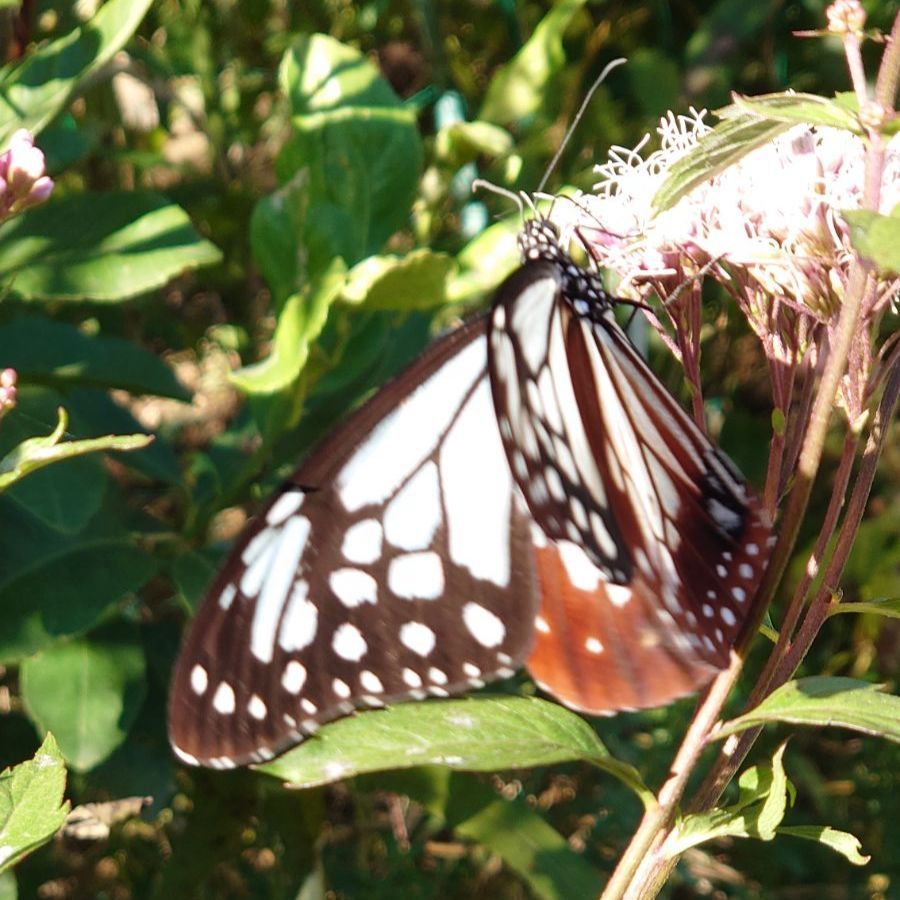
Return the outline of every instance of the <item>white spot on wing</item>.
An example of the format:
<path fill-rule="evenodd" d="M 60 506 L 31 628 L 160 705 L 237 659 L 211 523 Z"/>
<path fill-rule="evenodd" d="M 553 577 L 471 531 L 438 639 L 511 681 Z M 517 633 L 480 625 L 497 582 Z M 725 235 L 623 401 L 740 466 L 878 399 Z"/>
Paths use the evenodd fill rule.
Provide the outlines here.
<path fill-rule="evenodd" d="M 592 636 L 585 639 L 585 647 L 588 652 L 592 654 L 600 654 L 604 648 L 602 642 L 597 638 Z"/>
<path fill-rule="evenodd" d="M 370 518 L 358 522 L 349 528 L 345 534 L 342 545 L 342 555 L 350 562 L 360 564 L 370 564 L 375 562 L 381 557 L 383 532 L 381 524 L 375 519 Z"/>
<path fill-rule="evenodd" d="M 332 680 L 332 687 L 335 695 L 343 699 L 349 698 L 351 692 L 349 685 L 338 677 Z"/>
<path fill-rule="evenodd" d="M 291 489 L 284 492 L 272 505 L 266 514 L 266 522 L 272 526 L 278 526 L 299 510 L 304 500 L 304 495 L 300 490 Z"/>
<path fill-rule="evenodd" d="M 197 696 L 205 694 L 208 684 L 208 674 L 206 670 L 203 666 L 197 664 L 191 669 L 190 680 L 191 688 Z"/>
<path fill-rule="evenodd" d="M 585 592 L 591 592 L 595 590 L 601 580 L 602 574 L 578 545 L 568 541 L 560 541 L 557 545 L 559 553 L 568 577 L 574 587 Z"/>
<path fill-rule="evenodd" d="M 443 566 L 439 555 L 431 550 L 424 552 L 404 554 L 394 558 L 390 564 L 387 577 L 388 587 L 392 593 L 405 599 L 435 600 L 444 593 L 445 584 Z"/>
<path fill-rule="evenodd" d="M 306 681 L 307 675 L 307 670 L 301 663 L 295 660 L 291 660 L 286 665 L 282 676 L 281 683 L 284 689 L 290 693 L 295 695 L 299 693 Z"/>
<path fill-rule="evenodd" d="M 357 662 L 368 652 L 368 646 L 359 629 L 351 623 L 344 623 L 335 630 L 332 640 L 332 648 L 339 657 L 349 661 Z"/>
<path fill-rule="evenodd" d="M 407 668 L 403 668 L 402 675 L 403 680 L 410 688 L 420 688 L 422 685 L 422 679 L 414 670 Z"/>
<path fill-rule="evenodd" d="M 226 680 L 219 683 L 213 698 L 213 708 L 222 715 L 229 715 L 233 713 L 235 709 L 235 695 L 232 687 Z"/>
<path fill-rule="evenodd" d="M 436 638 L 432 629 L 422 623 L 416 622 L 406 622 L 400 629 L 400 639 L 404 646 L 423 657 L 428 656 L 435 646 Z"/>
<path fill-rule="evenodd" d="M 501 644 L 506 636 L 506 629 L 499 617 L 481 605 L 474 602 L 468 602 L 463 609 L 463 619 L 467 628 L 472 635 L 483 647 L 495 647 Z"/>
<path fill-rule="evenodd" d="M 257 694 L 253 694 L 251 697 L 247 707 L 248 713 L 254 718 L 258 720 L 263 720 L 266 716 L 268 711 L 265 703 Z"/>
<path fill-rule="evenodd" d="M 329 577 L 329 586 L 343 605 L 349 608 L 355 608 L 364 603 L 374 604 L 377 600 L 377 584 L 374 578 L 366 572 L 353 568 L 341 568 L 331 573 Z"/>
<path fill-rule="evenodd" d="M 362 688 L 366 691 L 373 694 L 383 693 L 384 687 L 380 678 L 374 673 L 368 670 L 363 670 L 359 676 L 359 681 Z"/>
<path fill-rule="evenodd" d="M 294 587 L 286 611 L 282 620 L 278 638 L 279 646 L 286 652 L 290 652 L 303 649 L 313 642 L 317 629 L 318 610 L 314 603 L 307 599 L 308 583 L 301 579 Z"/>
<path fill-rule="evenodd" d="M 228 610 L 230 607 L 237 593 L 237 588 L 234 584 L 230 583 L 223 588 L 220 594 L 218 602 L 220 607 L 224 610 Z"/>

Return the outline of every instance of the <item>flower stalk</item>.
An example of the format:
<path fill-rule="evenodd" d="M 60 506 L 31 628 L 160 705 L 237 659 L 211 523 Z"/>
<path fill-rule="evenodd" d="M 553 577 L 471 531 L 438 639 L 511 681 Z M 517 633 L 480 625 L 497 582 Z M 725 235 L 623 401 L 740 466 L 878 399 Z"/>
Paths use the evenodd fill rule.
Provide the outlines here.
<path fill-rule="evenodd" d="M 860 47 L 866 15 L 856 0 L 839 0 L 828 9 L 830 31 L 841 36 L 865 138 L 829 128 L 790 130 L 768 147 L 758 149 L 655 219 L 638 202 L 650 189 L 630 182 L 664 174 L 668 161 L 615 152 L 602 172 L 605 182 L 591 210 L 591 223 L 579 223 L 579 236 L 586 230 L 591 253 L 623 275 L 622 290 L 645 303 L 650 290 L 662 298 L 668 328 L 656 317 L 649 318 L 667 345 L 677 350 L 697 399 L 699 395 L 699 320 L 687 313 L 683 298 L 671 302 L 679 281 L 708 269 L 727 290 L 759 338 L 768 362 L 775 411 L 764 497 L 765 507 L 774 514 L 787 487 L 786 501 L 769 567 L 757 592 L 753 613 L 730 663 L 703 694 L 654 807 L 648 809 L 601 897 L 605 900 L 655 897 L 677 864 L 675 815 L 702 752 L 715 737 L 724 705 L 793 554 L 823 457 L 826 438 L 839 412 L 846 430 L 830 501 L 804 575 L 789 601 L 776 645 L 753 690 L 748 709 L 792 677 L 839 599 L 839 583 L 865 510 L 886 431 L 900 392 L 900 350 L 896 346 L 882 366 L 884 389 L 877 409 L 872 409 L 877 383 L 875 335 L 878 323 L 899 284 L 878 279 L 874 265 L 854 252 L 842 211 L 854 207 L 878 212 L 900 203 L 900 147 L 887 143 L 880 129 L 892 115 L 900 69 L 900 15 L 895 22 L 878 75 L 874 100 L 868 97 Z M 727 739 L 688 808 L 696 812 L 711 809 L 740 767 L 761 729 L 755 728 Z M 662 154 L 676 155 L 707 132 L 700 112 L 691 119 L 670 117 L 661 124 Z M 856 478 L 852 470 L 868 424 L 868 435 Z M 598 221 L 611 224 L 592 239 Z M 821 571 L 820 584 L 811 600 L 808 594 Z M 771 180 L 776 185 L 767 195 L 762 189 Z"/>

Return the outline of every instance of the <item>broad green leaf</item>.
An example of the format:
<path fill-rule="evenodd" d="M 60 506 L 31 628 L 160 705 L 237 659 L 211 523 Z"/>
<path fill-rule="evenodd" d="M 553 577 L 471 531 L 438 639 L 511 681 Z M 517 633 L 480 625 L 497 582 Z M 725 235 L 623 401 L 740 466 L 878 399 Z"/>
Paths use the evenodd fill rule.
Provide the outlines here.
<path fill-rule="evenodd" d="M 63 801 L 66 777 L 62 756 L 53 735 L 48 734 L 33 758 L 0 773 L 0 872 L 5 871 L 30 852 L 50 840 L 63 823 L 69 808 L 69 801 Z"/>
<path fill-rule="evenodd" d="M 153 0 L 107 0 L 94 17 L 80 28 L 29 53 L 20 65 L 6 67 L 0 75 L 4 90 L 0 96 L 0 148 L 4 147 L 15 130 L 25 127 L 35 135 L 65 108 L 86 78 L 108 62 L 134 33 Z"/>
<path fill-rule="evenodd" d="M 51 300 L 113 302 L 125 300 L 160 287 L 185 270 L 218 263 L 222 258 L 218 249 L 198 235 L 185 211 L 160 195 L 147 192 L 79 193 L 28 210 L 0 226 L 0 282 L 11 296 L 24 300 Z"/>
<path fill-rule="evenodd" d="M 720 112 L 720 117 L 726 118 L 738 115 L 738 111 L 749 114 L 763 120 L 793 124 L 803 124 L 827 126 L 849 131 L 860 135 L 864 133 L 857 116 L 843 104 L 817 95 L 801 93 L 778 93 L 751 97 L 733 95 L 733 106 L 727 111 Z"/>
<path fill-rule="evenodd" d="M 605 876 L 571 848 L 563 837 L 520 797 L 513 800 L 502 799 L 489 787 L 470 778 L 463 782 L 464 775 L 454 774 L 447 814 L 455 834 L 477 842 L 491 852 L 498 855 L 509 868 L 525 880 L 534 896 L 548 900 L 566 900 L 598 896 Z"/>
<path fill-rule="evenodd" d="M 146 691 L 146 678 L 144 652 L 137 627 L 122 623 L 116 623 L 88 635 L 55 645 L 22 662 L 20 669 L 21 696 L 25 709 L 40 729 L 52 731 L 66 760 L 77 771 L 88 771 L 103 761 L 125 738 L 138 713 Z"/>
<path fill-rule="evenodd" d="M 154 561 L 136 546 L 118 518 L 104 507 L 94 517 L 88 527 L 74 536 L 61 534 L 47 527 L 9 501 L 0 499 L 0 601 L 4 624 L 0 632 L 0 663 L 15 662 L 67 636 L 81 633 L 92 627 L 110 606 L 145 583 L 155 569 Z"/>
<path fill-rule="evenodd" d="M 324 275 L 311 284 L 309 290 L 289 296 L 278 317 L 271 353 L 264 360 L 244 367 L 232 373 L 230 377 L 234 384 L 247 394 L 268 395 L 283 391 L 295 383 L 306 364 L 310 345 L 319 335 L 327 317 L 329 308 L 344 283 L 345 272 L 342 260 L 337 259 Z"/>
<path fill-rule="evenodd" d="M 782 826 L 777 829 L 778 834 L 794 836 L 820 843 L 841 854 L 851 863 L 855 865 L 866 865 L 872 857 L 861 855 L 861 843 L 854 835 L 826 826 L 809 825 L 811 826 Z"/>
<path fill-rule="evenodd" d="M 301 37 L 284 56 L 279 75 L 282 88 L 291 101 L 293 132 L 275 163 L 281 185 L 296 184 L 301 198 L 291 197 L 293 210 L 285 222 L 292 229 L 275 238 L 288 277 L 286 292 L 281 280 L 272 287 L 287 296 L 322 272 L 339 255 L 350 266 L 381 250 L 387 239 L 407 222 L 422 166 L 422 147 L 413 108 L 404 107 L 374 66 L 361 53 L 322 34 Z"/>
<path fill-rule="evenodd" d="M 72 325 L 45 318 L 30 317 L 15 320 L 0 327 L 0 356 L 3 366 L 16 369 L 20 380 L 63 386 L 78 385 L 122 389 L 134 394 L 151 394 L 185 401 L 190 399 L 189 393 L 176 379 L 172 370 L 157 356 L 144 349 L 141 345 L 112 336 L 86 334 Z"/>
<path fill-rule="evenodd" d="M 700 138 L 696 146 L 686 155 L 675 162 L 670 168 L 667 177 L 654 196 L 653 207 L 658 212 L 669 209 L 693 189 L 714 177 L 755 149 L 771 141 L 791 127 L 788 123 L 763 120 L 746 113 L 725 119 Z"/>
<path fill-rule="evenodd" d="M 0 900 L 18 900 L 17 880 L 14 872 L 10 870 L 0 871 Z M 17 6 L 20 0 L 15 0 Z"/>
<path fill-rule="evenodd" d="M 517 237 L 520 230 L 520 222 L 518 216 L 512 216 L 487 228 L 468 243 L 457 256 L 459 271 L 452 275 L 447 286 L 448 300 L 453 303 L 468 302 L 483 296 L 487 291 L 494 289 L 503 278 L 515 269 L 519 262 L 519 253 L 517 247 Z"/>
<path fill-rule="evenodd" d="M 153 440 L 152 436 L 139 434 L 122 436 L 110 435 L 95 439 L 61 442 L 69 421 L 64 409 L 60 408 L 58 412 L 58 424 L 49 436 L 32 438 L 17 446 L 0 461 L 0 492 L 31 473 L 50 464 L 94 452 L 115 450 L 120 451 L 139 449 L 148 445 Z"/>
<path fill-rule="evenodd" d="M 872 614 L 885 616 L 891 618 L 900 618 L 900 598 L 888 598 L 880 600 L 853 602 L 842 602 L 829 610 L 830 615 L 851 613 L 858 614 Z"/>
<path fill-rule="evenodd" d="M 357 50 L 324 34 L 312 34 L 299 38 L 284 55 L 279 74 L 280 83 L 291 105 L 292 114 L 298 116 L 312 113 L 333 111 L 341 107 L 350 106 L 359 108 L 400 107 L 402 103 L 374 64 Z"/>
<path fill-rule="evenodd" d="M 352 268 L 341 291 L 340 300 L 355 305 L 364 305 L 367 309 L 404 311 L 416 309 L 427 309 L 445 303 L 447 298 L 447 284 L 457 267 L 451 256 L 426 249 L 412 251 L 403 257 L 391 256 L 371 256 Z"/>
<path fill-rule="evenodd" d="M 856 250 L 864 257 L 873 263 L 884 274 L 900 274 L 900 204 L 886 216 L 870 210 L 843 210 L 842 214 L 850 226 L 851 242 Z"/>
<path fill-rule="evenodd" d="M 787 808 L 789 792 L 789 785 L 783 767 L 782 759 L 786 745 L 782 744 L 775 752 L 771 766 L 755 766 L 742 773 L 739 780 L 740 793 L 738 801 L 732 805 L 686 816 L 678 821 L 672 842 L 667 842 L 667 850 L 675 857 L 688 849 L 710 840 L 723 837 L 750 837 L 768 841 L 772 840 Z"/>
<path fill-rule="evenodd" d="M 205 590 L 211 583 L 218 568 L 206 556 L 193 551 L 179 553 L 172 564 L 172 569 L 171 573 L 181 599 L 187 611 L 194 613 L 199 609 Z"/>
<path fill-rule="evenodd" d="M 511 151 L 514 145 L 512 136 L 507 130 L 487 122 L 479 121 L 470 122 L 457 121 L 440 129 L 435 138 L 435 146 L 434 151 L 437 158 L 456 168 L 474 160 L 483 155 L 498 157 L 503 156 Z"/>
<path fill-rule="evenodd" d="M 804 725 L 843 727 L 878 736 L 900 743 L 900 698 L 882 692 L 878 686 L 852 678 L 820 676 L 800 679 L 786 683 L 776 690 L 751 711 L 725 724 L 715 735 L 720 738 L 746 729 L 773 722 L 787 722 Z"/>
<path fill-rule="evenodd" d="M 468 771 L 492 771 L 511 768 L 526 768 L 569 760 L 586 760 L 620 779 L 637 793 L 645 804 L 654 799 L 633 768 L 611 757 L 589 726 L 575 714 L 558 705 L 535 699 L 504 697 L 479 697 L 466 699 L 400 705 L 388 709 L 369 712 L 334 722 L 294 749 L 259 769 L 300 788 L 327 783 L 366 772 L 426 765 L 441 765 Z"/>
<path fill-rule="evenodd" d="M 537 26 L 529 39 L 510 62 L 499 69 L 491 79 L 478 119 L 502 125 L 513 122 L 533 113 L 546 105 L 548 91 L 565 62 L 565 53 L 561 39 L 574 16 L 584 4 L 585 0 L 559 0 Z"/>

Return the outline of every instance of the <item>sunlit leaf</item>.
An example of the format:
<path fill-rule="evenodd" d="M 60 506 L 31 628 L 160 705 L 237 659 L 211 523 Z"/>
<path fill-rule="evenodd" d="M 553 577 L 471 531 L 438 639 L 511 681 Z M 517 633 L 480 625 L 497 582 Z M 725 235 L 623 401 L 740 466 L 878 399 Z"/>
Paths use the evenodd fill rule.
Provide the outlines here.
<path fill-rule="evenodd" d="M 900 204 L 887 216 L 871 210 L 845 210 L 841 213 L 850 226 L 851 242 L 856 250 L 864 257 L 872 262 L 884 274 L 900 274 Z"/>
<path fill-rule="evenodd" d="M 725 724 L 715 735 L 719 738 L 756 726 L 777 722 L 787 722 L 804 725 L 844 727 L 900 743 L 900 698 L 883 692 L 878 686 L 857 679 L 819 676 L 800 679 L 786 683 L 777 689 L 751 711 Z"/>
<path fill-rule="evenodd" d="M 364 306 L 368 309 L 401 311 L 430 308 L 446 302 L 448 280 L 457 267 L 451 256 L 425 249 L 412 251 L 404 257 L 390 256 L 372 256 L 360 263 L 351 270 L 341 291 L 340 299 L 347 303 Z"/>
<path fill-rule="evenodd" d="M 153 440 L 152 436 L 141 434 L 117 436 L 113 435 L 84 440 L 62 441 L 68 422 L 65 410 L 60 408 L 58 412 L 58 424 L 49 436 L 32 438 L 20 444 L 0 460 L 0 492 L 31 473 L 55 462 L 101 451 L 125 451 L 139 449 L 146 446 Z"/>
<path fill-rule="evenodd" d="M 504 125 L 525 117 L 546 105 L 547 91 L 565 62 L 565 53 L 561 39 L 573 17 L 584 4 L 585 0 L 561 0 L 554 5 L 537 26 L 529 39 L 510 62 L 501 67 L 492 78 L 478 117 L 485 121 Z"/>
<path fill-rule="evenodd" d="M 647 803 L 653 799 L 634 768 L 611 757 L 588 725 L 575 714 L 558 705 L 539 700 L 510 697 L 479 697 L 467 699 L 400 705 L 384 710 L 372 711 L 334 722 L 283 756 L 258 768 L 299 788 L 327 783 L 365 772 L 428 765 L 441 765 L 468 771 L 492 771 L 511 768 L 525 768 L 571 760 L 588 761 L 622 780 Z"/>
<path fill-rule="evenodd" d="M 82 193 L 70 195 L 28 210 L 0 226 L 0 282 L 11 296 L 27 301 L 74 301 L 119 302 L 158 288 L 186 270 L 220 262 L 221 252 L 197 233 L 185 211 L 160 195 L 136 191 L 116 193 Z"/>
<path fill-rule="evenodd" d="M 747 114 L 742 114 L 723 120 L 709 132 L 700 137 L 695 147 L 670 167 L 666 178 L 653 198 L 653 208 L 659 212 L 670 208 L 695 188 L 719 174 L 755 149 L 771 141 L 791 127 L 788 123 L 766 120 Z"/>
<path fill-rule="evenodd" d="M 89 22 L 60 38 L 30 50 L 20 65 L 7 67 L 2 74 L 3 90 L 0 96 L 0 148 L 4 147 L 15 130 L 25 128 L 36 134 L 63 110 L 87 78 L 110 60 L 133 34 L 151 5 L 152 0 L 107 0 Z"/>
<path fill-rule="evenodd" d="M 729 110 L 719 111 L 720 117 L 727 118 L 738 115 L 738 110 L 756 116 L 760 119 L 793 124 L 820 125 L 843 129 L 861 135 L 863 130 L 856 115 L 843 104 L 817 95 L 802 93 L 779 93 L 751 97 L 733 95 L 734 107 Z"/>
<path fill-rule="evenodd" d="M 66 774 L 62 756 L 52 734 L 48 734 L 33 758 L 0 773 L 0 872 L 6 870 L 31 851 L 50 840 L 63 823 L 69 808 L 69 802 L 63 802 Z"/>
<path fill-rule="evenodd" d="M 854 835 L 826 826 L 813 826 L 782 826 L 777 829 L 778 834 L 794 836 L 820 843 L 841 854 L 850 862 L 855 865 L 865 865 L 872 858 L 861 854 L 861 843 Z"/>

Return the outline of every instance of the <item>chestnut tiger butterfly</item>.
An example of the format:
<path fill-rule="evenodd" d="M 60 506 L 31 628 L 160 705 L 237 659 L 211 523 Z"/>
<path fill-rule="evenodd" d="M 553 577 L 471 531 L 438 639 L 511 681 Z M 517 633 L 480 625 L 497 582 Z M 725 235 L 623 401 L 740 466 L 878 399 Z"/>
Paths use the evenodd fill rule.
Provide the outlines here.
<path fill-rule="evenodd" d="M 768 557 L 771 524 L 735 466 L 709 440 L 655 376 L 613 317 L 615 302 L 596 275 L 571 260 L 553 224 L 535 214 L 518 237 L 523 263 L 499 287 L 489 311 L 438 339 L 403 373 L 380 389 L 315 449 L 244 531 L 212 584 L 181 648 L 170 695 L 169 734 L 175 753 L 187 763 L 224 768 L 267 760 L 312 734 L 323 724 L 357 710 L 463 692 L 526 667 L 538 686 L 571 708 L 593 714 L 658 706 L 699 689 L 727 664 Z"/>

